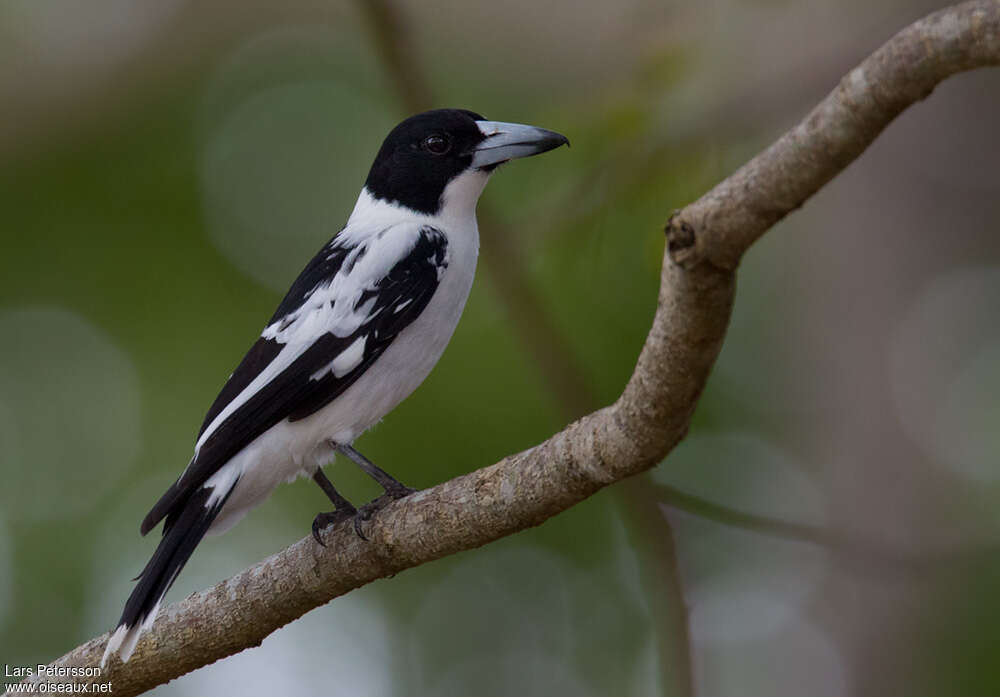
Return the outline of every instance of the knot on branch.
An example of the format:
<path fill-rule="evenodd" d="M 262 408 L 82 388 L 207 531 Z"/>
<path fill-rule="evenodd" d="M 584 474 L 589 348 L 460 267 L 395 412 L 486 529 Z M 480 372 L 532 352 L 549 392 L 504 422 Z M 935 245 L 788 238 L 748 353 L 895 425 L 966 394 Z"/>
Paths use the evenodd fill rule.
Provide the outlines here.
<path fill-rule="evenodd" d="M 667 222 L 664 230 L 667 240 L 667 249 L 672 261 L 681 267 L 687 269 L 697 264 L 697 242 L 695 229 L 690 223 L 681 217 L 682 213 L 680 210 L 674 210 Z"/>

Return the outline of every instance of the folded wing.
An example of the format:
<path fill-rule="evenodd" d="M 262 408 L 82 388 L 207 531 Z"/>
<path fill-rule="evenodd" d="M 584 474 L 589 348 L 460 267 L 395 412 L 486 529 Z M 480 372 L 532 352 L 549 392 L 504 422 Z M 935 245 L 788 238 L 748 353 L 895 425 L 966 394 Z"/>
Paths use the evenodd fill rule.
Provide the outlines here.
<path fill-rule="evenodd" d="M 355 242 L 359 235 L 340 233 L 318 253 L 294 283 L 265 330 L 227 382 L 210 409 L 201 430 L 192 461 L 182 475 L 157 502 L 142 523 L 141 531 L 144 535 L 166 516 L 165 533 L 193 493 L 245 446 L 283 419 L 297 420 L 309 416 L 341 395 L 425 309 L 449 263 L 445 234 L 428 225 L 399 224 Z"/>

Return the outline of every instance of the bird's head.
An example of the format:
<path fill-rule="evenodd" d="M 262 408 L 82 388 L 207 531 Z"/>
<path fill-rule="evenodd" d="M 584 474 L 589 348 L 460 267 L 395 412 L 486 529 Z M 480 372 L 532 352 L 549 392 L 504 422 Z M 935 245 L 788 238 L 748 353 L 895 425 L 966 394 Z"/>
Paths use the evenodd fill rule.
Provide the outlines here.
<path fill-rule="evenodd" d="M 567 138 L 559 133 L 527 125 L 489 121 L 471 111 L 455 109 L 439 109 L 418 114 L 403 121 L 389 133 L 376 157 L 366 182 L 366 189 L 375 198 L 395 203 L 428 215 L 436 215 L 446 203 L 445 191 L 461 191 L 463 199 L 471 197 L 473 206 L 489 175 L 497 166 L 509 160 L 538 154 L 568 143 Z"/>

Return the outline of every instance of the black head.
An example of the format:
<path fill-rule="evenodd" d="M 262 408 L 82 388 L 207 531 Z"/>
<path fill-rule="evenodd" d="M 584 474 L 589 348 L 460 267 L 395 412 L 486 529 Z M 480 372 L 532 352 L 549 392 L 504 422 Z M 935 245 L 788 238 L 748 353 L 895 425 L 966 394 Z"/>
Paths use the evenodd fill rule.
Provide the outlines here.
<path fill-rule="evenodd" d="M 434 214 L 439 211 L 444 189 L 453 179 L 469 170 L 491 171 L 503 161 L 538 153 L 568 142 L 562 135 L 534 127 L 486 121 L 481 115 L 467 110 L 439 109 L 418 114 L 403 121 L 389 133 L 377 155 L 366 181 L 366 188 L 376 198 L 395 202 L 422 213 Z"/>
<path fill-rule="evenodd" d="M 373 164 L 366 182 L 367 189 L 374 197 L 397 202 L 418 211 L 430 214 L 437 212 L 441 196 L 448 182 L 471 167 L 474 148 L 486 138 L 475 123 L 484 119 L 474 112 L 455 109 L 441 109 L 425 112 L 408 118 L 395 127 L 386 138 Z"/>

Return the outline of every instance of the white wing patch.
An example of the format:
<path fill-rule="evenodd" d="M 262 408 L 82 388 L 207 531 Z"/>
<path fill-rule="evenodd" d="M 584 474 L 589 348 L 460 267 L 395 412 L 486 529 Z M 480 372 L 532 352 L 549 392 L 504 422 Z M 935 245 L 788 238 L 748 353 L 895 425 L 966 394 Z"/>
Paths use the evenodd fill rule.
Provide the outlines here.
<path fill-rule="evenodd" d="M 260 336 L 284 345 L 271 363 L 259 373 L 251 383 L 223 408 L 203 432 L 195 447 L 196 454 L 215 429 L 298 358 L 318 339 L 328 332 L 340 338 L 349 336 L 383 310 L 372 311 L 378 298 L 374 296 L 359 304 L 363 292 L 375 290 L 377 283 L 387 275 L 395 265 L 409 254 L 419 239 L 424 222 L 406 221 L 362 230 L 352 220 L 335 239 L 357 242 L 357 246 L 346 257 L 341 268 L 331 280 L 317 285 L 299 307 L 265 328 Z M 332 370 L 338 378 L 356 367 L 363 357 L 366 337 L 361 337 L 344 350 L 327 366 L 310 377 L 315 380 Z"/>
<path fill-rule="evenodd" d="M 394 266 L 409 253 L 419 238 L 421 225 L 403 224 L 373 233 L 368 241 L 360 245 L 345 258 L 342 269 L 328 282 L 318 285 L 298 308 L 265 329 L 261 336 L 285 344 L 310 344 L 317 338 L 328 332 L 340 337 L 349 336 L 373 317 L 374 297 L 358 305 L 363 292 L 374 290 L 378 281 L 385 277 Z"/>
<path fill-rule="evenodd" d="M 339 378 L 344 376 L 358 366 L 362 361 L 367 340 L 367 335 L 363 335 L 354 341 L 349 347 L 344 350 L 330 363 L 311 375 L 309 379 L 318 380 L 332 371 L 335 377 Z"/>

